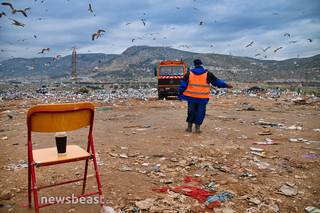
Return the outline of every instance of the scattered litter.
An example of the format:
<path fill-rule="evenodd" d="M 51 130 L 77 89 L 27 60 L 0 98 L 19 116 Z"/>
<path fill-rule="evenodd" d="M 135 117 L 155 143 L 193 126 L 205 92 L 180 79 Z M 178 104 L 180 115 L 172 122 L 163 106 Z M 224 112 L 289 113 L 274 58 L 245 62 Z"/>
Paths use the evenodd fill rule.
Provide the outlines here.
<path fill-rule="evenodd" d="M 318 158 L 318 155 L 314 154 L 306 154 L 301 156 L 303 158 Z"/>
<path fill-rule="evenodd" d="M 247 173 L 245 173 L 240 176 L 241 177 L 255 177 L 255 175 Z"/>
<path fill-rule="evenodd" d="M 148 128 L 152 126 L 150 125 L 132 125 L 128 126 L 124 126 L 124 128 Z"/>
<path fill-rule="evenodd" d="M 249 139 L 245 136 L 239 136 L 241 137 L 236 137 L 236 139 Z"/>
<path fill-rule="evenodd" d="M 320 213 L 320 209 L 317 208 L 313 206 L 309 206 L 305 208 L 306 211 L 310 213 Z"/>
<path fill-rule="evenodd" d="M 226 200 L 233 198 L 234 196 L 234 195 L 227 191 L 223 191 L 222 193 L 221 191 L 221 194 L 210 196 L 209 196 L 205 202 L 205 205 L 209 206 L 211 202 L 218 201 L 221 203 L 224 203 L 228 201 Z"/>
<path fill-rule="evenodd" d="M 279 142 L 269 141 L 266 141 L 262 142 L 254 142 L 251 144 L 262 145 L 277 145 L 281 143 Z"/>
<path fill-rule="evenodd" d="M 295 185 L 295 183 L 291 182 L 286 182 L 286 185 L 290 186 L 292 189 Z"/>
<path fill-rule="evenodd" d="M 8 171 L 14 169 L 23 168 L 27 168 L 28 166 L 28 162 L 23 162 L 25 161 L 21 160 L 17 163 L 19 164 L 12 163 L 14 164 L 9 164 L 2 167 L 3 169 Z"/>
<path fill-rule="evenodd" d="M 279 193 L 284 195 L 287 196 L 293 196 L 298 194 L 298 192 L 296 188 L 293 188 L 289 186 L 285 185 L 284 185 L 279 189 Z"/>
<path fill-rule="evenodd" d="M 101 161 L 96 163 L 98 164 L 96 165 L 101 166 L 105 164 Z"/>
<path fill-rule="evenodd" d="M 147 200 L 135 201 L 135 206 L 140 210 L 148 210 L 154 205 L 154 201 L 156 200 L 150 199 L 145 199 Z M 133 211 L 136 212 L 141 212 L 139 211 Z"/>
<path fill-rule="evenodd" d="M 258 145 L 276 145 L 281 144 L 279 142 L 275 142 L 271 139 L 267 138 L 264 139 L 267 141 L 263 142 L 253 142 L 253 144 Z"/>
<path fill-rule="evenodd" d="M 307 176 L 303 175 L 304 176 L 295 175 L 295 177 L 294 175 L 295 179 L 307 179 Z"/>
<path fill-rule="evenodd" d="M 132 128 L 141 127 L 141 125 L 132 125 L 128 126 L 124 126 L 124 128 Z"/>
<path fill-rule="evenodd" d="M 262 203 L 261 202 L 259 199 L 255 198 L 247 197 L 247 201 L 254 204 L 258 205 Z"/>
<path fill-rule="evenodd" d="M 100 213 L 118 213 L 111 207 L 107 206 L 103 206 L 100 210 Z"/>
<path fill-rule="evenodd" d="M 302 127 L 301 126 L 297 126 L 293 125 L 288 127 L 285 129 L 292 130 L 302 130 Z"/>
<path fill-rule="evenodd" d="M 262 132 L 257 133 L 260 135 L 271 135 L 272 134 L 269 129 L 266 130 Z"/>
<path fill-rule="evenodd" d="M 3 140 L 8 140 L 8 137 L 6 136 L 0 138 Z"/>
<path fill-rule="evenodd" d="M 266 157 L 266 154 L 261 153 L 252 151 L 250 153 L 254 155 L 257 155 L 262 157 Z"/>
<path fill-rule="evenodd" d="M 306 147 L 302 147 L 300 148 L 309 149 L 316 150 L 320 150 L 320 148 Z"/>
<path fill-rule="evenodd" d="M 185 178 L 185 182 L 184 183 L 186 184 L 192 181 L 198 182 L 199 185 L 202 181 L 203 180 L 198 178 L 194 178 L 191 176 L 186 176 Z"/>
<path fill-rule="evenodd" d="M 270 203 L 272 204 L 268 204 L 268 205 L 264 203 L 259 204 L 258 207 L 251 207 L 246 209 L 246 212 L 250 212 L 254 213 L 259 212 L 272 212 L 276 213 L 279 212 L 280 209 L 278 205 L 273 202 Z"/>
<path fill-rule="evenodd" d="M 170 188 L 172 187 L 167 187 L 160 189 L 152 189 L 152 190 L 157 192 L 164 193 L 168 191 L 169 190 L 178 193 L 184 194 L 197 200 L 203 203 L 204 202 L 207 200 L 208 196 L 212 196 L 213 194 L 214 193 L 205 190 L 199 189 L 193 186 L 180 186 L 182 187 Z"/>
<path fill-rule="evenodd" d="M 125 166 L 118 169 L 123 172 L 128 171 L 132 171 L 132 168 L 128 166 Z"/>
<path fill-rule="evenodd" d="M 240 163 L 241 157 L 240 155 L 236 163 L 230 161 L 234 152 L 232 150 L 228 150 L 229 147 L 223 148 L 219 151 L 219 146 L 216 146 L 215 149 L 210 151 L 210 147 L 206 147 L 207 141 L 203 142 L 202 149 L 207 148 L 199 157 L 195 152 L 197 147 L 189 146 L 182 146 L 179 151 L 179 155 L 175 153 L 170 150 L 164 150 L 162 151 L 168 154 L 165 154 L 165 161 L 161 161 L 164 159 L 152 159 L 152 157 L 156 158 L 157 157 L 161 158 L 164 155 L 158 155 L 161 154 L 156 152 L 151 154 L 143 153 L 147 155 L 143 160 L 140 156 L 136 159 L 133 159 L 131 155 L 126 152 L 128 151 L 122 151 L 122 153 L 126 153 L 127 155 L 124 154 L 120 155 L 121 152 L 116 154 L 109 152 L 117 152 L 114 150 L 120 149 L 120 145 L 116 146 L 115 145 L 116 149 L 112 148 L 108 149 L 103 153 L 109 153 L 113 157 L 130 158 L 130 162 L 126 159 L 114 159 L 112 160 L 121 163 L 112 168 L 121 168 L 117 171 L 128 171 L 135 170 L 134 165 L 138 167 L 142 166 L 147 175 L 151 174 L 153 184 L 160 180 L 161 184 L 166 183 L 166 184 L 171 183 L 175 180 L 180 179 L 180 177 L 188 172 L 192 175 L 189 179 L 185 179 L 185 182 L 192 181 L 196 181 L 197 175 L 195 174 L 196 172 L 202 174 L 201 178 L 205 181 L 210 181 L 206 183 L 202 183 L 199 187 L 204 187 L 207 191 L 211 192 L 212 198 L 215 192 L 219 192 L 230 189 L 236 185 L 226 185 L 222 187 L 218 190 L 214 190 L 218 185 L 214 183 L 220 183 L 221 176 L 214 176 L 219 174 L 222 172 L 227 172 L 222 176 L 224 177 L 233 173 L 239 178 L 233 178 L 240 181 L 238 184 L 245 184 L 245 186 L 249 185 L 250 189 L 250 198 L 248 198 L 249 205 L 253 204 L 258 211 L 252 210 L 252 212 L 264 212 L 268 210 L 271 212 L 279 212 L 279 208 L 273 211 L 271 210 L 276 209 L 277 205 L 274 205 L 273 201 L 277 202 L 284 209 L 288 211 L 288 209 L 292 210 L 294 208 L 288 207 L 288 200 L 282 199 L 282 203 L 278 197 L 283 195 L 278 195 L 275 199 L 273 197 L 275 186 L 277 191 L 283 185 L 275 185 L 279 182 L 275 182 L 270 184 L 264 184 L 265 182 L 261 179 L 265 174 L 269 176 L 269 172 L 276 175 L 278 180 L 284 180 L 284 184 L 287 188 L 284 187 L 279 190 L 282 194 L 288 196 L 294 196 L 297 190 L 295 187 L 297 186 L 301 187 L 301 193 L 304 192 L 306 196 L 308 192 L 313 192 L 314 185 L 309 181 L 312 175 L 311 174 L 310 178 L 304 175 L 305 174 L 309 176 L 310 172 L 309 174 L 305 169 L 304 171 L 300 170 L 295 171 L 296 167 L 302 169 L 302 165 L 306 165 L 307 169 L 313 170 L 312 165 L 318 165 L 316 164 L 310 164 L 316 162 L 305 162 L 307 161 L 300 158 L 299 162 L 299 156 L 303 155 L 303 152 L 298 155 L 295 152 L 291 153 L 292 152 L 283 153 L 284 150 L 285 146 L 294 145 L 289 142 L 299 142 L 318 143 L 301 138 L 297 138 L 302 136 L 298 136 L 299 133 L 295 132 L 288 131 L 284 131 L 281 129 L 277 129 L 277 133 L 276 132 L 275 128 L 272 129 L 271 127 L 280 126 L 279 124 L 262 121 L 256 124 L 262 125 L 271 129 L 273 134 L 276 134 L 278 138 L 284 139 L 281 140 L 281 145 L 285 145 L 283 149 L 277 150 L 278 147 L 266 147 L 269 148 L 273 148 L 273 152 L 279 151 L 279 157 L 269 161 L 270 165 L 269 167 L 264 165 L 262 165 L 268 169 L 264 171 L 259 171 L 256 169 L 260 169 L 257 162 L 254 158 L 260 161 L 261 166 L 264 159 L 259 157 L 254 154 L 253 155 L 246 153 L 246 155 L 242 156 L 244 160 L 243 165 L 241 161 Z M 171 191 L 172 194 L 168 193 L 168 196 L 161 200 L 160 198 L 154 199 L 154 203 L 150 198 L 151 207 L 156 207 L 163 208 L 168 207 L 163 211 L 169 211 L 168 208 L 172 211 L 177 210 L 177 206 L 181 203 L 187 207 L 184 209 L 182 208 L 178 210 L 182 212 L 189 206 L 186 201 L 192 200 L 190 196 L 186 198 L 186 197 L 180 194 L 195 193 L 200 189 L 184 188 L 180 188 L 179 192 L 175 194 L 176 197 L 172 196 L 175 191 Z M 250 137 L 251 141 L 248 140 L 249 144 L 252 143 L 257 145 L 251 145 L 249 152 L 262 154 L 264 153 L 260 153 L 265 149 L 261 149 L 262 146 L 256 146 L 259 145 L 276 145 L 280 144 L 279 142 L 270 141 L 262 139 L 254 140 L 255 139 Z M 317 156 L 319 148 L 313 148 L 318 146 L 312 147 L 299 147 L 301 148 L 305 148 L 305 156 L 309 158 Z M 144 211 L 143 208 L 143 204 L 147 204 L 145 206 L 146 209 L 148 206 L 148 202 L 137 202 L 131 201 L 131 204 L 136 204 L 136 207 L 132 207 L 133 211 L 132 212 Z M 164 163 L 168 163 L 168 167 L 164 169 L 164 166 L 156 167 L 151 167 L 155 170 L 148 171 L 147 167 L 148 167 L 154 164 L 154 162 L 159 163 L 159 161 Z M 111 100 L 111 99 L 116 100 L 117 96 L 110 93 L 110 97 L 106 97 L 109 95 L 102 95 L 99 97 L 94 97 L 94 99 L 102 100 L 106 99 Z M 282 166 L 285 164 L 279 161 L 286 159 L 291 159 L 286 161 L 286 168 L 293 169 L 295 170 L 290 174 L 283 171 Z M 110 204 L 116 206 L 113 208 L 119 208 L 118 201 L 116 198 L 116 196 L 121 194 L 114 193 L 115 198 L 106 202 L 110 202 Z M 311 135 L 313 130 L 314 134 L 314 138 L 319 131 L 320 133 L 320 129 L 312 129 L 306 128 L 304 135 L 308 134 L 307 130 Z M 302 194 L 300 198 L 300 189 L 299 192 L 299 199 L 306 199 L 310 200 L 304 204 L 314 205 L 312 203 L 312 196 L 307 198 Z M 229 202 L 230 206 L 225 208 L 234 208 L 234 212 L 238 212 L 235 209 L 239 211 L 239 207 L 236 206 L 236 201 L 235 203 Z M 175 177 L 173 178 L 159 179 L 162 177 L 157 171 L 159 170 L 163 171 L 163 174 L 168 175 L 165 177 Z M 186 166 L 180 166 L 179 164 L 181 161 L 182 153 L 185 160 L 186 158 Z M 117 212 L 110 207 L 103 208 L 111 211 L 105 211 L 102 213 L 113 213 Z M 218 131 L 222 131 L 227 134 L 229 130 L 234 130 L 231 128 L 227 130 L 223 128 L 214 128 Z M 134 126 L 134 128 L 149 128 L 151 125 L 137 125 L 139 126 Z M 296 141 L 290 141 L 285 144 L 285 140 L 288 140 L 289 137 L 297 137 Z M 7 167 L 12 170 L 20 167 L 15 165 L 20 165 L 18 164 L 12 164 L 12 169 L 9 164 Z M 249 139 L 245 136 L 240 135 L 246 133 L 236 133 L 240 136 L 236 139 Z M 259 192 L 259 190 L 265 191 L 267 196 L 262 196 Z M 260 126 L 255 127 L 257 128 L 261 128 L 262 133 L 268 133 L 267 129 L 263 132 L 262 131 L 265 129 Z M 102 109 L 97 109 L 97 111 L 102 110 L 110 110 L 114 108 L 104 108 Z M 258 175 L 259 173 L 259 178 L 255 178 L 249 179 L 247 177 L 255 177 L 254 174 Z M 124 109 L 132 103 L 126 101 Z M 127 132 L 123 132 L 120 128 L 119 134 L 127 134 Z M 182 144 L 188 144 L 189 140 L 182 141 Z M 305 126 L 301 126 L 298 125 L 293 127 L 298 129 Z M 118 93 L 116 94 L 122 97 L 126 95 L 125 93 L 122 94 Z M 103 161 L 99 161 L 97 165 L 103 165 Z M 242 206 L 242 211 L 247 209 L 245 206 Z M 300 204 L 299 209 L 306 207 Z M 175 201 L 171 203 L 176 205 L 170 205 L 171 199 Z M 176 107 L 179 107 L 179 103 L 174 102 L 176 105 Z M 5 118 L 9 121 L 14 121 L 7 118 L 4 113 Z M 312 150 L 306 150 L 307 149 L 313 149 L 314 153 L 308 151 Z M 296 181 L 295 183 L 285 182 L 286 181 Z M 269 97 L 263 95 L 263 97 L 265 100 Z M 124 147 L 121 147 L 121 150 L 128 150 Z M 274 118 L 269 119 L 276 119 L 278 115 L 274 115 Z M 268 105 L 265 105 L 266 109 L 269 111 Z M 122 167 L 127 164 L 133 167 L 132 168 L 128 166 Z M 131 172 L 127 173 L 121 173 L 128 175 L 129 173 L 129 178 Z M 191 137 L 193 136 L 187 135 L 183 135 L 186 137 Z M 155 102 L 151 104 L 155 105 L 159 102 Z M 311 207 L 313 211 L 317 207 L 312 207 Z M 160 143 L 162 140 L 162 136 L 159 139 Z M 121 123 L 123 124 L 122 129 L 126 124 L 125 123 Z M 233 193 L 239 195 L 238 191 Z M 221 210 L 215 212 L 226 212 Z M 254 141 L 262 141 L 264 142 L 252 142 Z M 161 206 L 161 202 L 166 203 Z M 257 136 L 258 131 L 254 132 Z M 302 146 L 307 146 L 309 145 L 302 144 Z M 276 207 L 271 209 L 271 206 L 275 206 Z M 18 116 L 13 115 L 15 119 Z M 21 147 L 23 143 L 19 142 Z M 133 128 L 131 127 L 125 127 L 123 128 Z M 211 138 L 207 140 L 211 142 Z M 232 144 L 229 146 L 233 146 L 236 144 Z M 285 153 L 285 157 L 281 155 Z M 301 186 L 300 182 L 304 182 Z M 282 96 L 278 101 L 281 101 Z M 172 103 L 168 102 L 169 106 Z M 116 103 L 123 103 L 119 101 Z M 200 138 L 204 140 L 207 138 Z M 154 154 L 159 154 L 157 155 L 151 156 Z M 266 200 L 267 204 L 263 202 Z M 196 211 L 194 212 L 200 212 L 200 210 Z M 50 103 L 50 100 L 46 101 Z M 271 112 L 273 107 L 271 106 Z M 131 125 L 128 122 L 127 125 Z M 125 137 L 124 135 L 119 137 Z M 3 143 L 7 143 L 4 140 Z M 85 141 L 83 144 L 87 144 Z M 188 156 L 192 154 L 192 157 Z M 288 161 L 291 161 L 290 165 Z M 8 172 L 9 175 L 12 172 Z M 238 177 L 244 177 L 243 179 Z M 242 180 L 247 178 L 248 180 Z M 183 179 L 181 183 L 184 183 Z M 215 182 L 209 182 L 214 180 Z M 228 201 L 231 198 L 227 198 Z M 288 199 L 293 199 L 291 198 L 285 198 Z M 11 163 L 10 161 L 6 163 Z M 239 165 L 241 167 L 238 169 Z M 299 176 L 294 174 L 299 174 Z M 273 176 L 268 178 L 273 178 Z M 217 201 L 217 206 L 219 203 Z M 115 106 L 114 104 L 115 109 L 117 109 Z M 193 140 L 192 137 L 190 140 Z M 291 103 L 287 103 L 287 105 Z M 262 104 L 258 106 L 262 106 Z M 245 107 L 244 105 L 241 107 Z M 18 148 L 20 147 L 14 146 Z M 217 179 L 214 177 L 218 177 Z M 138 131 L 135 132 L 139 133 Z M 311 138 L 308 139 L 312 140 Z M 178 163 L 171 163 L 176 162 Z M 250 161 L 250 163 L 247 162 Z"/>
<path fill-rule="evenodd" d="M 243 109 L 243 110 L 248 111 L 258 111 L 253 107 L 248 107 L 247 109 Z"/>
<path fill-rule="evenodd" d="M 153 158 L 161 158 L 165 156 L 161 154 L 159 155 L 152 155 Z"/>
<path fill-rule="evenodd" d="M 306 139 L 300 138 L 296 139 L 294 138 L 290 138 L 289 141 L 292 142 L 308 142 L 308 140 Z"/>
<path fill-rule="evenodd" d="M 96 109 L 96 111 L 110 110 L 113 110 L 115 108 L 99 108 L 101 109 Z"/>
<path fill-rule="evenodd" d="M 306 100 L 304 99 L 297 100 L 299 99 L 295 100 L 293 100 L 293 103 L 296 105 L 305 105 L 306 104 Z"/>
<path fill-rule="evenodd" d="M 250 150 L 253 151 L 259 151 L 257 152 L 261 151 L 261 152 L 265 150 L 261 148 L 250 147 Z"/>
<path fill-rule="evenodd" d="M 215 182 L 211 182 L 208 186 L 208 190 L 212 192 L 214 192 L 218 191 L 218 187 L 221 185 L 217 184 L 213 183 Z"/>
<path fill-rule="evenodd" d="M 159 181 L 162 182 L 166 184 L 171 184 L 175 181 L 174 180 L 173 178 L 168 178 L 170 179 L 163 179 Z"/>
<path fill-rule="evenodd" d="M 251 122 L 252 125 L 259 125 L 268 126 L 275 127 L 280 126 L 282 125 L 277 123 L 265 122 L 264 120 L 261 120 L 257 121 Z"/>
<path fill-rule="evenodd" d="M 207 186 L 210 188 L 215 186 L 215 184 L 216 183 L 212 182 Z"/>

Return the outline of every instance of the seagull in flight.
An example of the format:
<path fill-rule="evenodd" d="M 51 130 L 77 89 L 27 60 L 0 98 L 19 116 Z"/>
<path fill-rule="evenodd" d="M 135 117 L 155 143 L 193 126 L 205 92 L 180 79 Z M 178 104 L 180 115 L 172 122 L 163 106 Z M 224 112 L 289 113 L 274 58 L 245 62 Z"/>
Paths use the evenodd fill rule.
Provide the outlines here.
<path fill-rule="evenodd" d="M 274 52 L 276 52 L 284 47 L 280 47 L 274 50 Z"/>
<path fill-rule="evenodd" d="M 50 49 L 51 48 L 46 48 L 42 49 L 42 51 L 36 54 L 44 54 L 44 51 L 48 51 L 49 53 Z"/>
<path fill-rule="evenodd" d="M 260 48 L 264 51 L 262 52 L 265 52 L 272 46 L 268 46 L 268 47 L 264 49 L 262 48 Z"/>
<path fill-rule="evenodd" d="M 27 15 L 25 11 L 23 10 L 18 10 L 14 9 L 13 11 L 12 9 L 12 14 L 16 14 L 18 12 L 22 13 L 26 18 L 27 16 Z"/>
<path fill-rule="evenodd" d="M 53 57 L 53 61 L 58 60 L 60 60 L 61 56 L 62 55 L 58 55 L 55 57 Z"/>
<path fill-rule="evenodd" d="M 252 46 L 252 45 L 254 42 L 253 40 L 251 43 L 245 46 L 246 48 Z"/>
<path fill-rule="evenodd" d="M 0 15 L 0 19 L 3 15 L 6 16 L 6 13 L 5 12 L 1 12 Z"/>
<path fill-rule="evenodd" d="M 89 7 L 88 11 L 92 12 L 93 13 L 92 7 L 90 3 L 89 2 Z"/>
<path fill-rule="evenodd" d="M 92 41 L 94 41 L 95 37 L 97 38 L 102 36 L 103 34 L 101 33 L 106 31 L 99 29 L 96 33 L 92 34 Z"/>
<path fill-rule="evenodd" d="M 13 21 L 12 25 L 14 25 L 23 27 L 26 25 L 24 24 L 19 22 L 11 18 L 8 18 Z"/>
<path fill-rule="evenodd" d="M 185 47 L 189 49 L 190 46 L 186 45 L 179 45 L 179 47 L 177 48 L 184 47 Z"/>
<path fill-rule="evenodd" d="M 27 70 L 33 70 L 34 68 L 34 66 L 25 66 L 29 69 Z"/>
<path fill-rule="evenodd" d="M 11 3 L 7 2 L 4 2 L 0 4 L 5 5 L 9 6 L 13 11 L 14 9 Z"/>
<path fill-rule="evenodd" d="M 146 25 L 145 20 L 146 19 L 141 19 L 142 22 L 144 26 Z"/>

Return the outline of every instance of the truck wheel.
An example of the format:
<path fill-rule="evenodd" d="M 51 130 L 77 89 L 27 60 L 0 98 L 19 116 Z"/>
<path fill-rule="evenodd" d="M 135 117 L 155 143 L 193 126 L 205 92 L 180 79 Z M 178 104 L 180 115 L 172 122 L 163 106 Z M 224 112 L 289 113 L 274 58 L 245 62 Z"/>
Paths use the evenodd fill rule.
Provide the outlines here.
<path fill-rule="evenodd" d="M 159 100 L 161 100 L 165 97 L 164 96 L 162 93 L 158 93 Z"/>

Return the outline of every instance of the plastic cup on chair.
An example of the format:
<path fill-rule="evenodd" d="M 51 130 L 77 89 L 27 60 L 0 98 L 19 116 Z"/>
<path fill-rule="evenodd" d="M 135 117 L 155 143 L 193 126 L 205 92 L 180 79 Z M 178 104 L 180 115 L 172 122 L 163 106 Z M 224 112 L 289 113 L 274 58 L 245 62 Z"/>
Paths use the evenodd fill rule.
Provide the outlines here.
<path fill-rule="evenodd" d="M 57 132 L 55 135 L 56 145 L 58 154 L 65 154 L 66 152 L 67 139 L 67 135 L 66 132 Z"/>

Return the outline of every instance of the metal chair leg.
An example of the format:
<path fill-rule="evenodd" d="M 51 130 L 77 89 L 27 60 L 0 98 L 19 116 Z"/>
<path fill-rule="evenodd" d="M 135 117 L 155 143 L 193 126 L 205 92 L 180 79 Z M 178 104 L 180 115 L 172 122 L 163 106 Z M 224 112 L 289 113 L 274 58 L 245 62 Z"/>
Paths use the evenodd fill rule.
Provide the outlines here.
<path fill-rule="evenodd" d="M 82 194 L 86 193 L 85 192 L 85 189 L 86 185 L 87 177 L 88 163 L 89 159 L 86 159 L 85 165 L 85 169 L 84 176 L 83 185 Z"/>

